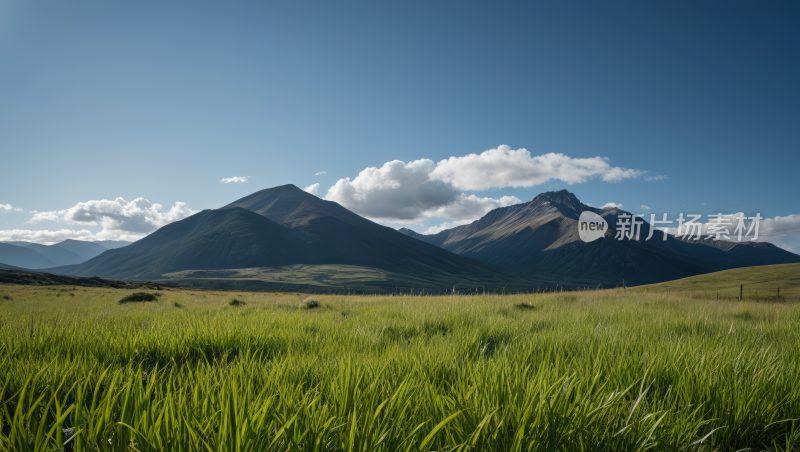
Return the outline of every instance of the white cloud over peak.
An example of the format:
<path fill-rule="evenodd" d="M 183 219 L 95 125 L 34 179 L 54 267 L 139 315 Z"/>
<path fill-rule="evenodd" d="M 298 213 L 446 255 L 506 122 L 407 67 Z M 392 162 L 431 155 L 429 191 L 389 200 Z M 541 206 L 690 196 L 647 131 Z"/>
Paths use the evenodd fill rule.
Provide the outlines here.
<path fill-rule="evenodd" d="M 0 204 L 0 212 L 6 212 L 19 211 L 23 211 L 23 209 L 14 207 L 9 204 Z"/>
<path fill-rule="evenodd" d="M 560 180 L 569 184 L 583 183 L 593 178 L 598 178 L 607 182 L 616 182 L 645 175 L 647 171 L 610 166 L 609 159 L 600 157 L 586 158 L 574 158 L 558 153 L 549 153 L 533 157 L 530 152 L 523 148 L 515 150 L 506 145 L 502 145 L 497 148 L 485 151 L 480 154 L 471 154 L 460 157 L 451 157 L 436 164 L 430 175 L 430 180 L 438 180 L 449 183 L 454 187 L 463 190 L 485 190 L 491 188 L 518 187 L 530 187 L 542 184 L 552 180 Z"/>
<path fill-rule="evenodd" d="M 318 176 L 327 174 L 327 171 L 322 171 L 315 173 L 315 176 Z"/>
<path fill-rule="evenodd" d="M 311 194 L 316 196 L 318 193 L 320 187 L 320 183 L 316 183 L 303 188 L 303 190 Z"/>
<path fill-rule="evenodd" d="M 651 210 L 651 208 L 645 205 L 643 205 L 639 207 L 641 208 L 639 209 L 647 210 Z"/>
<path fill-rule="evenodd" d="M 504 196 L 498 199 L 466 194 L 448 182 L 431 178 L 431 173 L 435 167 L 434 161 L 422 159 L 406 163 L 397 160 L 385 163 L 381 168 L 372 167 L 364 169 L 357 177 L 341 179 L 329 189 L 325 198 L 337 202 L 359 214 L 377 220 L 389 220 L 401 222 L 413 222 L 426 221 L 433 218 L 443 218 L 457 220 L 473 220 L 480 217 L 492 209 L 522 202 L 518 198 L 511 196 Z"/>
<path fill-rule="evenodd" d="M 238 184 L 244 183 L 248 180 L 250 176 L 245 176 L 241 177 L 237 176 L 233 176 L 235 177 L 223 178 L 220 181 L 220 183 L 230 184 L 228 183 L 240 183 Z"/>
<path fill-rule="evenodd" d="M 623 207 L 623 205 L 622 204 L 618 204 L 611 202 L 609 202 L 600 207 L 602 209 L 611 208 L 615 208 L 622 209 Z"/>
<path fill-rule="evenodd" d="M 183 219 L 195 213 L 186 203 L 178 202 L 167 211 L 163 212 L 161 204 L 154 204 L 143 198 L 137 198 L 131 202 L 119 197 L 114 200 L 93 200 L 79 203 L 73 207 L 58 211 L 39 212 L 34 214 L 29 223 L 35 223 L 46 220 L 80 225 L 104 227 L 98 236 L 126 240 L 134 237 L 138 239 L 151 232 L 169 223 Z"/>

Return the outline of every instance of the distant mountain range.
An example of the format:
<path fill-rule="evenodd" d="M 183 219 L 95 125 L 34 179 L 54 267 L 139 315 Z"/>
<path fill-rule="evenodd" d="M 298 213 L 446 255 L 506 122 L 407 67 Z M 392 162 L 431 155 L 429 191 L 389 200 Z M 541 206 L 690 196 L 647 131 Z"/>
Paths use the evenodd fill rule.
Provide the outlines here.
<path fill-rule="evenodd" d="M 92 242 L 72 240 L 66 240 L 53 245 L 44 245 L 28 242 L 17 241 L 7 242 L 0 242 L 0 263 L 11 266 L 29 269 L 45 269 L 82 263 L 110 249 L 125 246 L 132 242 L 114 241 Z"/>
<path fill-rule="evenodd" d="M 300 264 L 353 266 L 407 275 L 409 279 L 428 281 L 429 287 L 471 286 L 496 286 L 533 287 L 533 281 L 470 258 L 466 258 L 407 236 L 391 228 L 379 225 L 355 214 L 334 202 L 323 200 L 292 185 L 286 185 L 260 191 L 216 210 L 206 210 L 166 226 L 129 246 L 108 251 L 81 264 L 63 267 L 54 270 L 68 275 L 141 280 L 156 280 L 167 278 L 167 274 L 187 270 L 212 270 L 275 267 Z"/>
<path fill-rule="evenodd" d="M 544 193 L 527 203 L 496 209 L 473 223 L 426 236 L 403 228 L 399 231 L 372 222 L 331 201 L 323 200 L 290 184 L 258 191 L 216 210 L 206 210 L 163 227 L 143 239 L 123 247 L 104 249 L 99 242 L 66 241 L 54 246 L 1 244 L 0 263 L 27 268 L 47 268 L 48 272 L 75 276 L 168 282 L 185 285 L 266 290 L 282 288 L 346 288 L 356 283 L 364 287 L 414 286 L 435 289 L 453 288 L 531 289 L 537 287 L 602 285 L 635 285 L 659 282 L 732 268 L 784 263 L 800 262 L 800 256 L 766 243 L 739 243 L 681 240 L 654 230 L 654 237 L 645 241 L 651 227 L 644 222 L 639 240 L 615 240 L 617 217 L 625 212 L 616 208 L 599 209 L 582 203 L 566 190 Z M 583 211 L 591 211 L 604 218 L 610 227 L 605 236 L 588 244 L 579 239 L 578 218 Z"/>
<path fill-rule="evenodd" d="M 650 230 L 650 224 L 643 224 L 639 240 L 615 240 L 617 217 L 625 212 L 617 208 L 599 209 L 582 203 L 569 191 L 542 193 L 529 202 L 493 210 L 477 221 L 430 235 L 423 235 L 407 229 L 399 230 L 410 236 L 466 257 L 470 257 L 524 276 L 560 280 L 566 283 L 622 284 L 635 285 L 659 282 L 733 268 L 772 264 L 800 262 L 800 256 L 763 242 L 722 242 L 710 240 L 684 240 L 668 235 L 665 242 L 661 231 L 656 230 L 651 240 L 645 240 Z M 592 211 L 607 220 L 609 229 L 603 238 L 587 243 L 580 240 L 578 232 L 578 219 L 582 211 Z"/>

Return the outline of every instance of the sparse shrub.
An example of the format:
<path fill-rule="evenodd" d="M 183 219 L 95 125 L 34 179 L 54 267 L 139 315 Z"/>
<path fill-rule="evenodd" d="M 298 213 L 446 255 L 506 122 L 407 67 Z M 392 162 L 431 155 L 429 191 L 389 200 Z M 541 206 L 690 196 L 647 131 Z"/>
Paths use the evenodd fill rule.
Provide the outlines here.
<path fill-rule="evenodd" d="M 173 304 L 174 307 L 178 308 L 182 308 L 185 306 L 176 301 L 174 301 Z"/>
<path fill-rule="evenodd" d="M 236 298 L 233 298 L 228 304 L 231 306 L 237 306 L 235 307 L 247 305 L 246 304 L 244 301 L 243 301 Z"/>
<path fill-rule="evenodd" d="M 74 298 L 75 295 L 72 291 L 71 293 L 70 291 L 69 296 L 73 296 Z"/>
<path fill-rule="evenodd" d="M 0 298 L 1 298 L 5 300 L 13 300 L 11 299 L 13 298 L 8 295 L 4 295 L 0 296 Z"/>
<path fill-rule="evenodd" d="M 155 301 L 162 294 L 154 294 L 143 292 L 137 292 L 128 295 L 119 300 L 118 303 L 123 304 L 121 303 L 136 302 L 142 302 Z"/>
<path fill-rule="evenodd" d="M 307 298 L 301 302 L 301 306 L 305 309 L 313 309 L 318 308 L 320 307 L 320 303 L 314 298 Z"/>
<path fill-rule="evenodd" d="M 526 310 L 534 310 L 537 308 L 533 305 L 528 303 L 523 302 L 518 304 L 514 305 L 515 308 L 525 311 Z"/>

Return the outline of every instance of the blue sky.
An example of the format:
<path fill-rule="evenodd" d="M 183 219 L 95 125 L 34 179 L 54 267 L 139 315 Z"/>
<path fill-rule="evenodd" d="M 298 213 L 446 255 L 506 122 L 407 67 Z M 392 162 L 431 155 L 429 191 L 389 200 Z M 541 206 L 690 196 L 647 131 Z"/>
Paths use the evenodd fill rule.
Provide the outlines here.
<path fill-rule="evenodd" d="M 541 192 L 566 188 L 596 207 L 612 201 L 636 212 L 760 213 L 767 218 L 784 217 L 772 241 L 800 252 L 800 211 L 796 175 L 800 162 L 800 8 L 796 2 L 480 2 L 65 2 L 7 1 L 0 3 L 0 240 L 25 239 L 47 242 L 60 238 L 134 238 L 194 211 L 219 207 L 262 188 L 291 183 L 303 188 L 319 183 L 318 193 L 385 224 L 422 231 L 470 220 L 494 206 L 529 200 Z M 548 169 L 551 153 L 564 155 L 557 170 Z M 220 183 L 233 176 L 248 178 L 244 183 Z M 494 178 L 486 174 L 487 163 L 498 165 Z M 491 150 L 483 159 L 465 157 Z M 505 184 L 503 171 L 515 174 Z"/>

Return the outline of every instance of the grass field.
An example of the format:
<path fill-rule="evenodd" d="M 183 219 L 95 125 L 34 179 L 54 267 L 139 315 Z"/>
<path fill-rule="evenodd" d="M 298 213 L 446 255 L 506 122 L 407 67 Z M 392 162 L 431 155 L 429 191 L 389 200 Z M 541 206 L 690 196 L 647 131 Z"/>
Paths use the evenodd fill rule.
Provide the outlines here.
<path fill-rule="evenodd" d="M 319 308 L 305 309 L 306 294 L 165 290 L 152 302 L 117 303 L 134 291 L 107 288 L 39 287 L 0 284 L 0 451 L 34 451 L 63 450 L 400 451 L 466 450 L 485 451 L 677 451 L 800 450 L 800 303 L 718 301 L 674 293 L 617 290 L 527 295 L 371 296 L 316 296 Z"/>
<path fill-rule="evenodd" d="M 739 284 L 743 285 L 743 299 L 751 301 L 759 301 L 776 300 L 780 288 L 780 296 L 787 299 L 800 301 L 800 263 L 739 268 L 685 278 L 668 282 L 630 288 L 636 291 L 661 292 L 681 292 L 686 296 L 695 296 L 701 298 L 706 298 L 738 300 L 739 292 Z"/>

